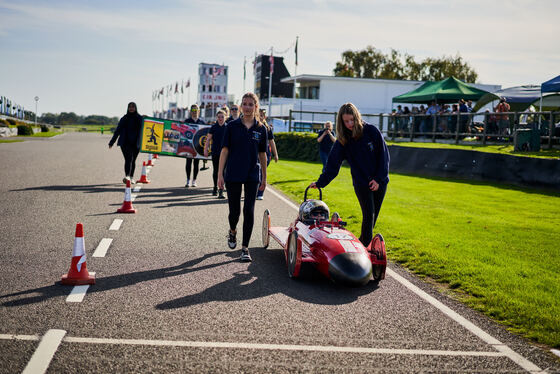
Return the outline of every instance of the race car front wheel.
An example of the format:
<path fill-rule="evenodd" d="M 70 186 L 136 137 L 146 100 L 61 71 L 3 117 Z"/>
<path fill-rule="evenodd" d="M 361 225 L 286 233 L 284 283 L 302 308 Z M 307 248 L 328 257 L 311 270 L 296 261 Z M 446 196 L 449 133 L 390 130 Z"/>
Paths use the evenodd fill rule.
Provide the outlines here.
<path fill-rule="evenodd" d="M 291 233 L 288 240 L 288 274 L 290 278 L 298 278 L 301 266 L 302 257 L 301 244 L 299 243 L 297 231 L 293 230 Z"/>

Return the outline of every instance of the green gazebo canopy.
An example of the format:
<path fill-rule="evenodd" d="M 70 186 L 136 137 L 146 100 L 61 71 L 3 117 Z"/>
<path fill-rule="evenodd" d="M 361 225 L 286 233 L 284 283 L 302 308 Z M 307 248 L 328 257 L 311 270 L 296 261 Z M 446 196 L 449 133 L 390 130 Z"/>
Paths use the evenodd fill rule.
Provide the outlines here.
<path fill-rule="evenodd" d="M 444 80 L 436 82 L 426 82 L 421 86 L 407 93 L 397 96 L 392 99 L 393 102 L 404 103 L 416 103 L 429 104 L 433 99 L 438 103 L 453 103 L 457 102 L 461 99 L 477 101 L 479 98 L 488 93 L 488 92 L 468 85 L 453 77 L 450 77 Z"/>

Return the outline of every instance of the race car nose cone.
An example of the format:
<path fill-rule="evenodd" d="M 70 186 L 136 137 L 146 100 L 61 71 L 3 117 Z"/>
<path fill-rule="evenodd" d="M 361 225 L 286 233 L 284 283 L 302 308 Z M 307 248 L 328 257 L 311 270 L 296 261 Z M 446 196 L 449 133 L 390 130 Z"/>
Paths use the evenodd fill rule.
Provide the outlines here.
<path fill-rule="evenodd" d="M 329 272 L 330 278 L 336 282 L 350 286 L 361 286 L 366 284 L 370 280 L 372 272 L 372 267 L 371 262 L 367 256 L 362 253 L 343 253 L 333 257 L 329 263 Z"/>

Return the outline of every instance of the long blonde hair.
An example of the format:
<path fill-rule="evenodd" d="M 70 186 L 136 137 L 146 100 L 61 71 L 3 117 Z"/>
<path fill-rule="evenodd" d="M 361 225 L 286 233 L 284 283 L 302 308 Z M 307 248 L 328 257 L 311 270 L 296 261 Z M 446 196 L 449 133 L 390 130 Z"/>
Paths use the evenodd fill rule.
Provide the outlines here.
<path fill-rule="evenodd" d="M 263 124 L 259 110 L 260 106 L 259 100 L 256 94 L 255 94 L 251 92 L 248 92 L 243 95 L 242 100 L 246 98 L 249 98 L 253 100 L 255 104 L 254 115 L 254 117 L 257 122 L 258 126 L 262 126 Z"/>
<path fill-rule="evenodd" d="M 340 108 L 337 115 L 336 124 L 336 131 L 337 139 L 343 146 L 352 138 L 356 140 L 362 137 L 363 129 L 363 123 L 361 115 L 357 108 L 354 104 L 350 103 L 344 103 Z M 348 130 L 345 126 L 342 116 L 344 115 L 352 115 L 354 120 L 354 125 L 352 131 Z"/>

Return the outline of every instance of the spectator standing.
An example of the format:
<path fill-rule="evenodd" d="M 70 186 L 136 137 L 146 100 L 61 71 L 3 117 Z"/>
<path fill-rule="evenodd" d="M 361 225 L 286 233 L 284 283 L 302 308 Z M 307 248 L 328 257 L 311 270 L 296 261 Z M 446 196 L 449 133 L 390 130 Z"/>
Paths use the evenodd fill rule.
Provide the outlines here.
<path fill-rule="evenodd" d="M 267 178 L 266 156 L 267 136 L 266 126 L 259 121 L 259 99 L 254 93 L 247 93 L 243 96 L 241 107 L 243 116 L 227 124 L 225 129 L 222 148 L 219 161 L 218 180 L 218 188 L 223 189 L 227 187 L 228 202 L 229 210 L 228 218 L 230 229 L 228 235 L 228 245 L 232 250 L 237 246 L 236 229 L 240 214 L 241 196 L 242 189 L 244 190 L 243 223 L 243 233 L 241 255 L 240 260 L 245 262 L 252 261 L 248 248 L 254 222 L 254 211 L 257 189 L 265 190 Z M 259 170 L 261 171 L 262 179 L 259 186 Z"/>
<path fill-rule="evenodd" d="M 127 113 L 121 118 L 115 131 L 109 143 L 109 149 L 111 149 L 118 137 L 118 142 L 117 144 L 121 149 L 125 161 L 124 166 L 125 176 L 123 179 L 123 184 L 130 180 L 132 184 L 136 182 L 133 179 L 135 168 L 135 162 L 139 153 L 141 144 L 141 131 L 143 123 L 143 118 L 138 113 L 136 104 L 134 102 L 130 102 L 127 107 Z"/>
<path fill-rule="evenodd" d="M 192 187 L 196 187 L 197 185 L 196 179 L 199 171 L 199 159 L 195 158 L 195 159 L 186 157 L 186 166 L 185 170 L 186 170 L 187 181 L 185 187 L 187 188 Z M 200 110 L 199 106 L 197 104 L 193 104 L 190 108 L 190 116 L 185 121 L 186 124 L 204 124 L 206 123 L 199 118 Z M 191 170 L 193 166 L 193 162 L 194 164 L 193 176 L 192 185 L 190 178 L 191 174 Z"/>
<path fill-rule="evenodd" d="M 220 153 L 222 148 L 223 136 L 225 131 L 226 121 L 225 123 L 226 113 L 222 110 L 217 111 L 217 121 L 212 125 L 206 138 L 204 149 L 204 156 L 208 157 L 210 147 L 213 169 L 213 190 L 212 195 L 216 196 L 220 199 L 224 199 L 223 189 L 218 190 L 217 186 L 219 163 Z"/>
<path fill-rule="evenodd" d="M 499 133 L 501 135 L 507 135 L 509 128 L 510 123 L 509 122 L 509 117 L 506 113 L 502 115 L 498 115 L 496 116 L 498 121 Z M 502 113 L 509 112 L 510 110 L 510 106 L 505 98 L 501 98 L 498 105 L 497 104 L 496 111 L 498 113 Z"/>
<path fill-rule="evenodd" d="M 309 185 L 313 188 L 321 188 L 327 186 L 338 174 L 342 163 L 345 158 L 350 166 L 354 189 L 362 211 L 362 222 L 360 240 L 364 246 L 368 246 L 372 239 L 372 232 L 379 214 L 389 180 L 389 154 L 387 146 L 380 131 L 374 126 L 362 121 L 361 115 L 356 107 L 351 103 L 346 103 L 341 106 L 338 113 L 336 122 L 337 138 L 329 156 L 326 169 L 317 180 Z"/>
<path fill-rule="evenodd" d="M 430 132 L 435 130 L 436 132 L 437 128 L 434 128 L 433 124 L 435 123 L 433 122 L 438 120 L 433 118 L 439 113 L 440 109 L 438 105 L 437 106 L 436 101 L 431 101 L 430 106 L 428 107 L 425 114 L 431 117 L 426 117 L 426 129 L 430 130 Z"/>
<path fill-rule="evenodd" d="M 324 172 L 328 157 L 333 145 L 336 140 L 332 127 L 332 121 L 326 121 L 322 130 L 318 134 L 317 141 L 319 144 L 319 153 L 321 161 L 323 165 L 322 171 Z"/>

